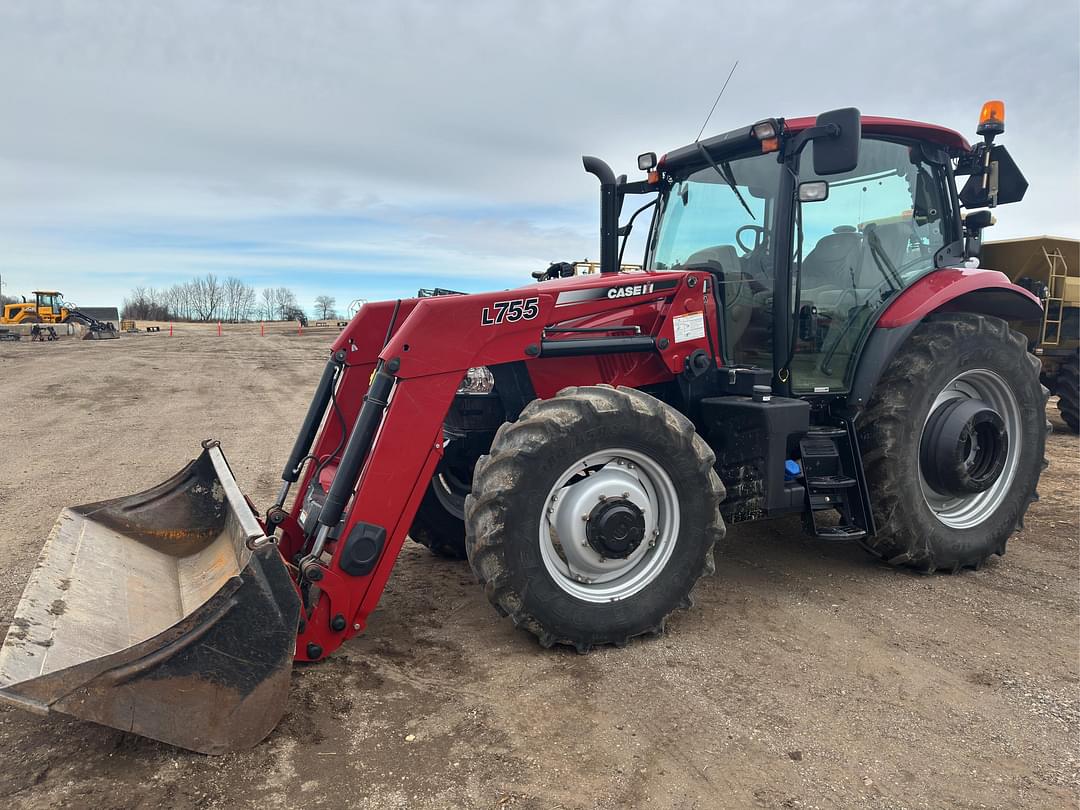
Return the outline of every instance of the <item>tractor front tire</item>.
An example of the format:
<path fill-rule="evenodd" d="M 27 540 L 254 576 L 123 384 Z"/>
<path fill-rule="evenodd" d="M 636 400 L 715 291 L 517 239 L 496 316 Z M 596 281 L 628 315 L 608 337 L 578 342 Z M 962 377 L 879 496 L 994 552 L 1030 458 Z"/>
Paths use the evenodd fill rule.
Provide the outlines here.
<path fill-rule="evenodd" d="M 1059 398 L 1057 406 L 1061 417 L 1069 429 L 1074 433 L 1080 433 L 1080 356 L 1074 354 L 1059 367 L 1055 386 L 1055 392 Z"/>
<path fill-rule="evenodd" d="M 438 467 L 416 513 L 409 534 L 414 541 L 426 547 L 436 556 L 458 560 L 466 560 L 464 512 L 464 502 L 465 492 L 460 491 L 463 485 L 451 474 L 444 460 Z"/>
<path fill-rule="evenodd" d="M 904 565 L 928 572 L 977 568 L 993 554 L 1004 555 L 1008 538 L 1019 528 L 1030 503 L 1037 499 L 1036 487 L 1043 468 L 1046 430 L 1045 405 L 1048 391 L 1039 382 L 1040 361 L 1027 352 L 1025 339 L 999 318 L 958 312 L 932 316 L 918 326 L 889 363 L 859 423 L 858 433 L 877 532 L 863 543 L 870 551 L 893 565 Z"/>
<path fill-rule="evenodd" d="M 515 422 L 500 427 L 489 453 L 476 464 L 471 494 L 466 498 L 466 546 L 471 567 L 497 610 L 536 636 L 543 646 L 568 645 L 583 653 L 601 644 L 623 645 L 637 635 L 662 633 L 667 616 L 675 609 L 690 607 L 690 593 L 702 574 L 714 572 L 713 548 L 726 531 L 718 509 L 725 491 L 713 468 L 714 454 L 685 416 L 656 399 L 635 389 L 591 386 L 562 389 L 554 398 L 532 401 Z"/>

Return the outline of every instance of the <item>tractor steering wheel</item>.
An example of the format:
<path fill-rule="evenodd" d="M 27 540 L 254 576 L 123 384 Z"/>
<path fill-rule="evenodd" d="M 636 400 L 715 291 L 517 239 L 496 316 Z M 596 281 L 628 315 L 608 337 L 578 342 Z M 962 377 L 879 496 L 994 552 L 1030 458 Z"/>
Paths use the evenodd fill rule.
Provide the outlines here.
<path fill-rule="evenodd" d="M 764 240 L 765 229 L 760 226 L 750 224 L 740 227 L 735 234 L 735 240 L 739 248 L 743 250 L 745 255 L 749 255 L 758 249 L 762 244 Z M 747 247 L 742 241 L 742 234 L 746 231 L 752 231 L 754 234 L 754 242 L 752 247 Z"/>

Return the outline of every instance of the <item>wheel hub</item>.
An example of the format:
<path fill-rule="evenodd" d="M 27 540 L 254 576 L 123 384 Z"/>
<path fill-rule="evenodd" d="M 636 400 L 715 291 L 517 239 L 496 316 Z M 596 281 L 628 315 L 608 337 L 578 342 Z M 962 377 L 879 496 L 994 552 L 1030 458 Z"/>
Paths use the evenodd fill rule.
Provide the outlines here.
<path fill-rule="evenodd" d="M 953 529 L 971 529 L 987 521 L 1005 500 L 1016 478 L 1022 450 L 1022 423 L 1021 410 L 1011 385 L 994 370 L 971 368 L 960 373 L 942 388 L 929 409 L 917 444 L 920 484 L 924 500 L 940 523 Z"/>
<path fill-rule="evenodd" d="M 995 483 L 1003 472 L 1008 454 L 1008 436 L 1003 418 L 992 406 L 980 399 L 952 398 L 939 405 L 931 414 L 926 423 L 920 448 L 920 464 L 925 481 L 934 490 L 944 495 L 961 497 L 986 491 Z"/>
<path fill-rule="evenodd" d="M 645 516 L 640 508 L 630 500 L 619 497 L 599 502 L 590 512 L 586 528 L 587 543 L 601 556 L 613 559 L 625 559 L 637 549 L 644 539 L 646 530 Z"/>
<path fill-rule="evenodd" d="M 668 473 L 656 462 L 639 451 L 623 448 L 613 448 L 592 453 L 569 465 L 553 485 L 546 500 L 539 533 L 540 549 L 545 567 L 559 587 L 583 601 L 606 603 L 629 597 L 649 584 L 664 568 L 673 551 L 679 530 L 678 495 Z"/>

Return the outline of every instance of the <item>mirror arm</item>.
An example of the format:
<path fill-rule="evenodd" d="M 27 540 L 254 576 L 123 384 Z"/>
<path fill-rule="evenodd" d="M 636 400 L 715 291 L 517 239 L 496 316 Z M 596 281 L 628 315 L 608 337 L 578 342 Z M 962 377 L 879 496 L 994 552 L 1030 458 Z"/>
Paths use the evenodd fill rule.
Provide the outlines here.
<path fill-rule="evenodd" d="M 840 133 L 839 125 L 834 124 L 828 124 L 820 126 L 815 125 L 802 130 L 792 139 L 785 146 L 785 154 L 790 155 L 795 155 L 801 152 L 808 142 L 813 140 L 826 137 L 837 137 Z"/>

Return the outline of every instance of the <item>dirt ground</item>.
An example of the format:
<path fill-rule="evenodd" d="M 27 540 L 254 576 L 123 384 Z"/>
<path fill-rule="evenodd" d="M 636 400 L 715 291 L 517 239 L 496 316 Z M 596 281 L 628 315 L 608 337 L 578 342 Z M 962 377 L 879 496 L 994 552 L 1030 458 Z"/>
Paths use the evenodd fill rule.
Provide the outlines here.
<path fill-rule="evenodd" d="M 491 609 L 465 563 L 448 563 L 409 543 L 366 634 L 322 663 L 296 669 L 286 718 L 264 743 L 244 754 L 209 758 L 92 724 L 0 707 L 0 805 L 19 808 L 236 807 L 477 808 L 1056 808 L 1077 806 L 1080 782 L 1080 599 L 1078 595 L 1078 443 L 1051 410 L 1050 464 L 1023 532 L 1011 540 L 1008 554 L 976 572 L 929 577 L 888 569 L 854 546 L 805 539 L 794 520 L 730 530 L 714 576 L 698 586 L 696 607 L 672 618 L 667 636 L 584 655 L 542 648 Z M 116 341 L 0 344 L 0 391 L 7 415 L 0 466 L 0 632 L 5 631 L 30 570 L 61 506 L 120 496 L 164 479 L 197 454 L 200 438 L 220 437 L 241 486 L 260 505 L 268 504 L 332 338 L 327 330 L 259 336 L 248 332 L 127 335 Z"/>

